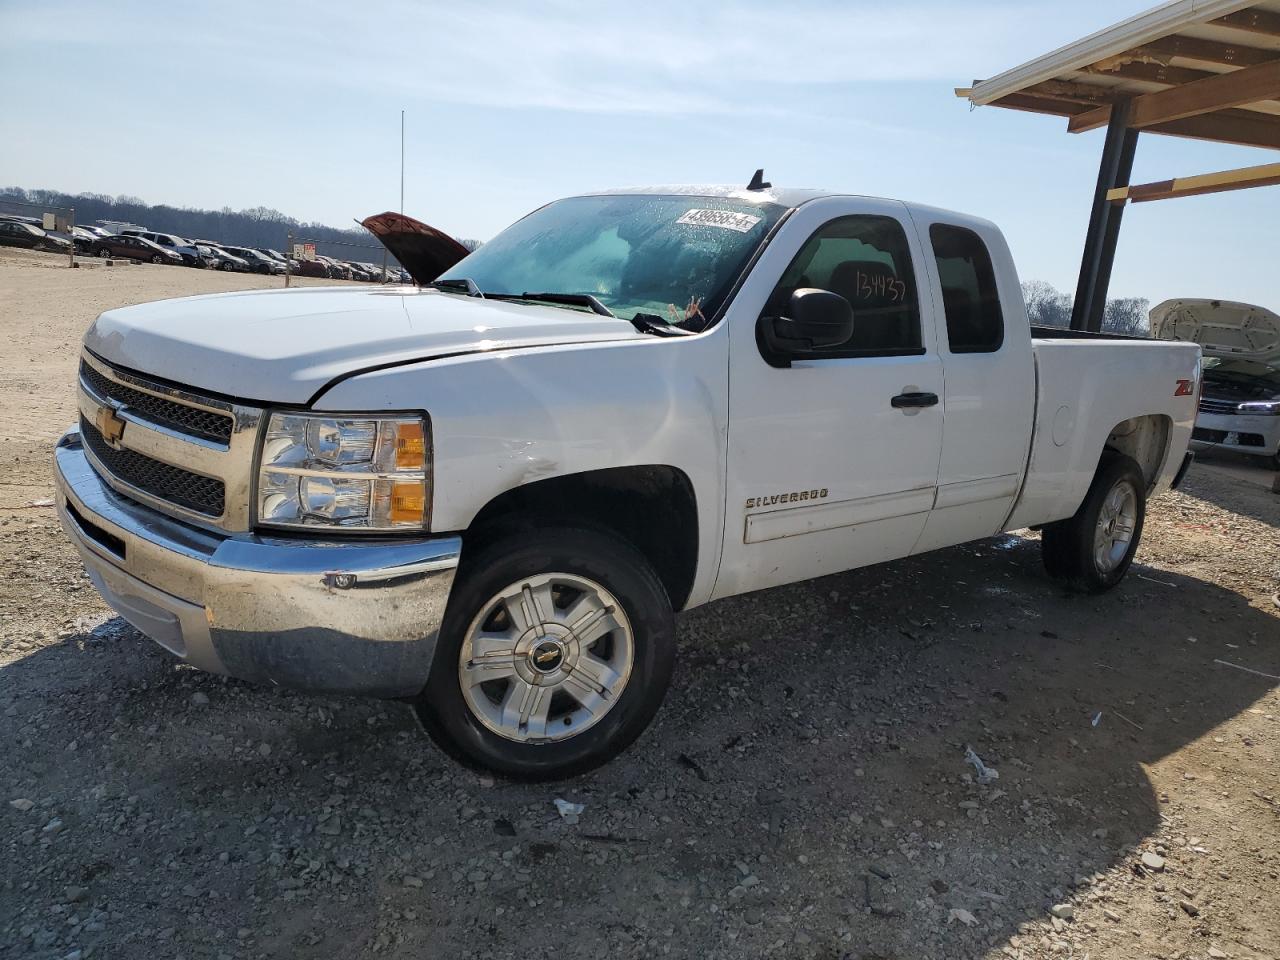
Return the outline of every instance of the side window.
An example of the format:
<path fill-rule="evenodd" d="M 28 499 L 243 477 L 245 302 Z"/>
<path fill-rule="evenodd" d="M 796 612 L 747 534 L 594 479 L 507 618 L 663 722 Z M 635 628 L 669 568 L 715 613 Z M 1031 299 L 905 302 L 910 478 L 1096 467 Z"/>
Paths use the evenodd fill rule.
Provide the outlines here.
<path fill-rule="evenodd" d="M 935 224 L 930 227 L 930 238 L 938 269 L 942 290 L 950 352 L 954 354 L 996 352 L 1003 344 L 1004 324 L 994 271 L 988 250 L 979 236 L 969 229 L 943 224 Z"/>
<path fill-rule="evenodd" d="M 850 341 L 830 349 L 832 357 L 923 354 L 916 284 L 906 234 L 901 224 L 892 217 L 873 215 L 854 215 L 833 220 L 818 230 L 807 242 L 784 273 L 765 310 L 774 315 L 784 315 L 792 292 L 801 288 L 821 288 L 841 295 L 851 303 L 854 315 L 854 331 Z"/>

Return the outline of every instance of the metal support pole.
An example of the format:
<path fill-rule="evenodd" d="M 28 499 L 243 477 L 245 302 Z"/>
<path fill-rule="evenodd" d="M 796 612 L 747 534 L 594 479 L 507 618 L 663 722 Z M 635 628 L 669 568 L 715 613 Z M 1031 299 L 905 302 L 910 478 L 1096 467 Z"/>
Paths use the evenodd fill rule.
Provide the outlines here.
<path fill-rule="evenodd" d="M 1108 202 L 1108 190 L 1129 185 L 1139 131 L 1128 127 L 1131 103 L 1127 98 L 1113 103 L 1102 156 L 1073 308 L 1071 329 L 1098 332 L 1101 328 L 1124 205 Z"/>
<path fill-rule="evenodd" d="M 293 236 L 291 230 L 287 234 L 287 241 L 285 255 L 286 264 L 285 279 L 285 288 L 290 287 L 291 271 L 291 260 L 293 253 Z"/>
<path fill-rule="evenodd" d="M 76 266 L 75 261 L 75 236 L 74 232 L 75 220 L 75 210 L 72 206 L 69 211 L 68 235 L 71 242 L 69 250 L 69 268 L 73 268 Z"/>

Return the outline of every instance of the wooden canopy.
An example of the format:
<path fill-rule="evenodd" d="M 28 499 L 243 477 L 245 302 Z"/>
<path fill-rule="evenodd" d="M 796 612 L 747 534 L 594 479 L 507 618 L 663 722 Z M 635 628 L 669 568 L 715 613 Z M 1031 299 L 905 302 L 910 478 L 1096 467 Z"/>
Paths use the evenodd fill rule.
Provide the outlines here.
<path fill-rule="evenodd" d="M 1074 133 L 1107 128 L 1073 308 L 1072 328 L 1100 331 L 1123 211 L 1126 204 L 1280 184 L 1280 162 L 1131 186 L 1129 180 L 1139 135 L 1141 131 L 1280 150 L 1280 0 L 1173 0 L 955 93 L 975 106 L 989 105 L 1068 118 L 1067 130 Z"/>
<path fill-rule="evenodd" d="M 1068 118 L 1068 131 L 1081 132 L 1107 126 L 1117 100 L 1131 101 L 1126 127 L 1151 132 L 1280 150 L 1280 0 L 1175 0 L 1063 47 L 1002 74 L 956 91 L 976 106 L 990 105 Z"/>

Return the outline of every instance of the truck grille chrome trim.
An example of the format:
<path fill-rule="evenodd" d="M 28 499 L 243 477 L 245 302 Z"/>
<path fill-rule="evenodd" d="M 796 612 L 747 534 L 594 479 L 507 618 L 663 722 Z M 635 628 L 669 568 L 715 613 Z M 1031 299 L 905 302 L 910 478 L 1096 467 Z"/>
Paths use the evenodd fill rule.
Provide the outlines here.
<path fill-rule="evenodd" d="M 1231 414 L 1235 414 L 1237 406 L 1239 401 L 1202 397 L 1199 402 L 1199 410 L 1208 413 Z"/>
<path fill-rule="evenodd" d="M 248 532 L 251 520 L 250 497 L 253 461 L 262 410 L 116 369 L 87 350 L 82 353 L 79 380 L 80 429 L 89 461 L 105 482 L 130 499 L 192 525 L 225 533 Z M 123 429 L 108 439 L 101 430 L 123 421 Z"/>
<path fill-rule="evenodd" d="M 143 418 L 157 422 L 181 433 L 187 433 L 223 444 L 229 443 L 233 428 L 233 420 L 228 414 L 216 413 L 139 390 L 122 382 L 112 380 L 83 359 L 80 368 L 81 379 L 95 395 L 103 399 L 128 408 Z"/>
<path fill-rule="evenodd" d="M 204 477 L 178 467 L 160 462 L 132 450 L 115 448 L 109 445 L 94 425 L 81 415 L 80 429 L 86 445 L 96 461 L 111 475 L 124 484 L 151 495 L 213 518 L 223 515 L 225 504 L 225 484 L 220 480 Z"/>

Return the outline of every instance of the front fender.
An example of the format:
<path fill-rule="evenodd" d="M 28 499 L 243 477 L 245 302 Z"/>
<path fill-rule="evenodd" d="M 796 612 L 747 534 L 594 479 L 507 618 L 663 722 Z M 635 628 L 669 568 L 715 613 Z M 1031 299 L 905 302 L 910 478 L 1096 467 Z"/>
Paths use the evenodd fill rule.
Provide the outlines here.
<path fill-rule="evenodd" d="M 540 480 L 615 467 L 667 464 L 687 474 L 699 505 L 699 543 L 710 546 L 723 543 L 728 388 L 726 323 L 697 336 L 518 349 L 436 359 L 361 374 L 335 385 L 312 405 L 317 410 L 425 409 L 430 414 L 434 454 L 433 531 L 464 531 L 490 500 L 514 488 Z M 700 552 L 689 606 L 706 601 L 710 595 L 720 557 L 719 546 Z"/>

